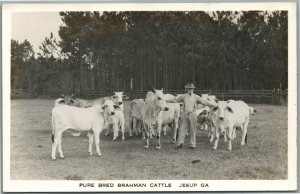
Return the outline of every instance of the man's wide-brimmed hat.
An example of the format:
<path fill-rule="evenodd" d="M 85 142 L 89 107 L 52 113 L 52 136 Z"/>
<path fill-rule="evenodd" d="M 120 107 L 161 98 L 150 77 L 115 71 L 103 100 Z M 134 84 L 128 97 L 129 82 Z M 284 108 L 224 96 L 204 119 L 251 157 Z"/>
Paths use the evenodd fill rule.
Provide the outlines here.
<path fill-rule="evenodd" d="M 188 84 L 184 87 L 187 89 L 195 89 L 196 88 L 193 83 L 186 83 Z"/>

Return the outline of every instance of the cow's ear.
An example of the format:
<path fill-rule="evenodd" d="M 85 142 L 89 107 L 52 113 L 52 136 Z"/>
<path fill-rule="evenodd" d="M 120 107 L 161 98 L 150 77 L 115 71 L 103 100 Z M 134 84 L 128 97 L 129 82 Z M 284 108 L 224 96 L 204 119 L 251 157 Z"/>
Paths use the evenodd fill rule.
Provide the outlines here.
<path fill-rule="evenodd" d="M 62 98 L 61 100 L 57 102 L 60 104 L 64 104 L 65 102 L 64 98 L 63 100 Z"/>
<path fill-rule="evenodd" d="M 202 110 L 204 111 L 200 114 L 203 115 L 207 115 L 208 114 L 207 110 Z"/>
<path fill-rule="evenodd" d="M 233 110 L 229 107 L 227 105 L 227 110 L 231 113 L 233 113 Z"/>
<path fill-rule="evenodd" d="M 108 105 L 103 105 L 102 107 L 103 111 L 107 106 Z"/>
<path fill-rule="evenodd" d="M 152 87 L 151 91 L 154 93 L 157 91 Z"/>
<path fill-rule="evenodd" d="M 114 107 L 116 110 L 120 110 L 120 107 L 118 105 L 114 105 Z"/>
<path fill-rule="evenodd" d="M 130 100 L 129 96 L 123 94 L 123 98 L 128 100 L 129 98 Z"/>
<path fill-rule="evenodd" d="M 216 106 L 212 108 L 212 111 L 215 112 L 218 110 L 218 107 Z"/>
<path fill-rule="evenodd" d="M 162 87 L 161 91 L 163 92 L 164 89 Z"/>

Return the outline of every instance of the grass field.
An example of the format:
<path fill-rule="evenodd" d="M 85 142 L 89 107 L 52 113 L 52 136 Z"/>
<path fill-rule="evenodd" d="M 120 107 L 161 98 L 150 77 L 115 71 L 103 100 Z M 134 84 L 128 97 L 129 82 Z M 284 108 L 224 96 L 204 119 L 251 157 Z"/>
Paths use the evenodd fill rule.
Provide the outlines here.
<path fill-rule="evenodd" d="M 227 142 L 220 141 L 218 150 L 212 150 L 212 145 L 207 137 L 207 132 L 198 128 L 197 135 L 197 150 L 188 149 L 189 137 L 186 137 L 185 148 L 180 150 L 175 150 L 175 145 L 171 143 L 170 130 L 167 136 L 162 136 L 162 150 L 158 152 L 155 148 L 156 139 L 150 140 L 150 147 L 147 151 L 142 148 L 144 141 L 139 137 L 128 137 L 128 126 L 128 102 L 124 103 L 124 107 L 126 123 L 125 127 L 126 131 L 125 136 L 126 140 L 112 142 L 112 136 L 105 137 L 103 132 L 100 138 L 101 157 L 95 156 L 88 156 L 88 140 L 87 136 L 74 137 L 69 133 L 63 133 L 62 148 L 65 156 L 64 160 L 51 161 L 50 157 L 51 151 L 51 132 L 50 113 L 55 100 L 35 99 L 25 100 L 11 100 L 11 109 L 11 180 L 77 180 L 81 179 L 88 180 L 112 180 L 151 179 L 155 180 L 162 179 L 169 179 L 174 180 L 181 179 L 186 180 L 195 179 L 214 180 L 231 179 L 235 180 L 246 179 L 287 179 L 287 107 L 283 106 L 263 105 L 253 105 L 259 112 L 251 118 L 248 129 L 248 144 L 242 147 L 240 145 L 240 132 L 236 133 L 238 138 L 233 141 L 233 151 L 227 151 Z"/>

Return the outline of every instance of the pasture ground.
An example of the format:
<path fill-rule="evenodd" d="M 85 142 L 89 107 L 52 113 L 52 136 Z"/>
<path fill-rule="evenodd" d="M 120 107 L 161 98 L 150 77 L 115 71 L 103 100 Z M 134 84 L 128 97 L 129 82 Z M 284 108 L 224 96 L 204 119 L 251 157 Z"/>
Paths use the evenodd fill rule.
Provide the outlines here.
<path fill-rule="evenodd" d="M 125 127 L 126 131 L 124 142 L 120 140 L 120 135 L 118 141 L 112 142 L 112 135 L 105 137 L 103 131 L 100 138 L 101 157 L 95 156 L 88 156 L 88 140 L 87 136 L 74 137 L 69 133 L 64 132 L 62 147 L 65 156 L 65 160 L 50 161 L 51 149 L 51 130 L 50 113 L 54 104 L 54 100 L 37 99 L 11 100 L 11 143 L 10 147 L 11 155 L 10 159 L 11 165 L 11 180 L 77 180 L 81 179 L 88 180 L 129 180 L 148 179 L 183 180 L 200 179 L 204 180 L 241 179 L 287 179 L 287 107 L 283 106 L 263 105 L 252 105 L 259 112 L 251 118 L 248 129 L 248 144 L 242 147 L 240 145 L 241 134 L 237 130 L 237 138 L 233 142 L 233 151 L 227 151 L 227 143 L 220 138 L 218 150 L 212 150 L 212 145 L 207 137 L 207 131 L 197 129 L 197 150 L 188 149 L 189 137 L 186 137 L 185 148 L 180 150 L 175 150 L 175 145 L 171 143 L 171 134 L 169 128 L 168 135 L 162 137 L 162 151 L 155 150 L 156 139 L 151 140 L 149 150 L 142 149 L 144 142 L 140 137 L 128 137 L 128 102 L 124 102 L 124 107 L 126 123 Z M 95 146 L 93 146 L 94 151 L 95 155 Z"/>

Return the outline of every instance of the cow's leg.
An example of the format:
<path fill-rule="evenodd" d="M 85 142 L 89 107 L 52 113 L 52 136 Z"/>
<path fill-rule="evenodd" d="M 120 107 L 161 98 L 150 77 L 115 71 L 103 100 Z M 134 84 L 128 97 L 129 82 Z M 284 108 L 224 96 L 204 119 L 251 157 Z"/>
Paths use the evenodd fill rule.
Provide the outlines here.
<path fill-rule="evenodd" d="M 204 130 L 207 131 L 208 130 L 208 126 L 207 123 L 204 123 Z"/>
<path fill-rule="evenodd" d="M 117 139 L 119 131 L 119 125 L 115 120 L 112 125 L 113 129 L 113 141 L 115 141 Z"/>
<path fill-rule="evenodd" d="M 179 121 L 178 117 L 176 120 L 176 117 L 173 121 L 173 143 L 176 143 L 178 128 L 178 119 Z"/>
<path fill-rule="evenodd" d="M 167 131 L 167 125 L 166 125 L 162 127 L 163 135 L 166 136 L 167 134 L 166 129 Z"/>
<path fill-rule="evenodd" d="M 57 147 L 59 143 L 61 138 L 62 132 L 58 131 L 56 131 L 54 135 L 53 141 L 54 141 L 52 144 L 52 152 L 51 156 L 52 160 L 56 160 L 56 153 Z"/>
<path fill-rule="evenodd" d="M 242 126 L 242 138 L 241 145 L 244 145 L 247 139 L 246 140 L 247 133 L 247 129 L 249 121 L 249 120 L 248 118 Z"/>
<path fill-rule="evenodd" d="M 233 131 L 234 131 L 234 128 L 231 124 L 228 128 L 228 133 L 227 131 L 228 139 L 228 150 L 231 150 L 232 148 L 232 143 L 231 143 Z"/>
<path fill-rule="evenodd" d="M 132 137 L 133 125 L 133 119 L 131 116 L 129 119 L 129 136 Z"/>
<path fill-rule="evenodd" d="M 146 141 L 145 144 L 144 148 L 147 149 L 149 148 L 149 143 L 150 129 L 148 128 L 149 127 L 144 125 L 144 132 Z"/>
<path fill-rule="evenodd" d="M 62 141 L 62 135 L 61 135 L 58 145 L 58 149 L 60 156 L 61 159 L 64 159 L 64 155 L 63 154 L 61 145 Z"/>
<path fill-rule="evenodd" d="M 152 126 L 150 129 L 150 139 L 153 139 L 153 136 L 155 136 L 154 128 Z"/>
<path fill-rule="evenodd" d="M 94 139 L 92 131 L 89 131 L 87 135 L 88 135 L 89 139 L 89 147 L 88 152 L 90 156 L 92 155 L 92 151 L 93 139 Z"/>
<path fill-rule="evenodd" d="M 142 138 L 143 140 L 147 138 L 145 137 L 147 132 L 146 133 L 146 128 L 144 127 L 147 127 L 143 124 L 142 123 L 143 128 L 142 129 Z"/>
<path fill-rule="evenodd" d="M 134 118 L 133 117 L 131 123 L 132 121 L 132 130 L 135 134 L 137 137 L 137 120 Z"/>
<path fill-rule="evenodd" d="M 105 125 L 107 126 L 106 129 L 105 137 L 106 136 L 108 136 L 110 131 L 110 124 Z"/>
<path fill-rule="evenodd" d="M 236 137 L 236 127 L 234 127 L 233 130 L 232 135 L 232 139 L 235 139 Z"/>
<path fill-rule="evenodd" d="M 210 130 L 209 128 L 210 138 L 210 142 L 214 142 L 213 141 L 215 137 L 216 130 L 216 126 L 215 126 L 212 124 L 210 124 Z"/>
<path fill-rule="evenodd" d="M 124 129 L 124 121 L 125 123 L 124 119 L 124 115 L 122 119 L 121 117 L 120 129 L 121 127 L 122 136 L 122 140 L 125 140 L 125 137 L 124 132 L 125 134 Z"/>
<path fill-rule="evenodd" d="M 136 127 L 138 128 L 136 128 L 139 135 L 142 134 L 143 130 L 143 125 L 142 121 L 136 120 Z"/>
<path fill-rule="evenodd" d="M 214 149 L 216 150 L 218 145 L 219 137 L 219 129 L 217 126 L 215 129 L 215 136 L 216 138 L 213 148 Z"/>
<path fill-rule="evenodd" d="M 160 121 L 157 126 L 157 135 L 156 133 L 157 137 L 157 144 L 156 149 L 160 150 L 161 148 L 161 141 L 160 140 L 161 136 L 161 132 L 162 124 Z"/>
<path fill-rule="evenodd" d="M 100 147 L 99 143 L 100 145 L 100 135 L 99 137 L 100 133 L 100 129 L 95 130 L 93 131 L 94 135 L 95 144 L 96 148 L 96 153 L 97 151 L 98 156 L 101 156 Z"/>
<path fill-rule="evenodd" d="M 224 137 L 224 142 L 227 142 L 227 134 L 226 129 L 223 133 Z"/>

